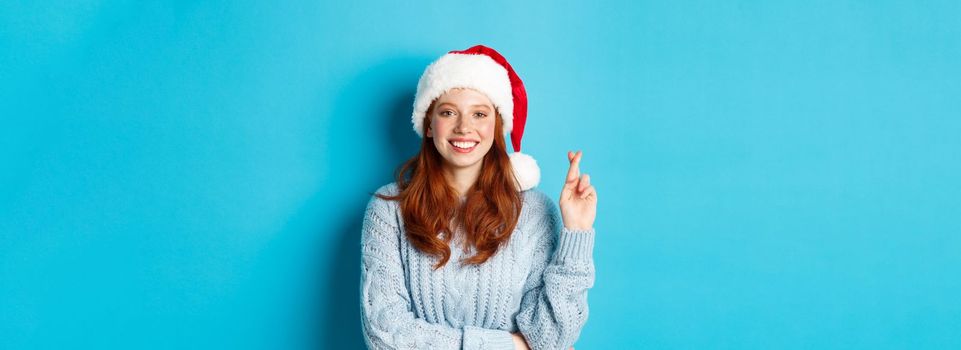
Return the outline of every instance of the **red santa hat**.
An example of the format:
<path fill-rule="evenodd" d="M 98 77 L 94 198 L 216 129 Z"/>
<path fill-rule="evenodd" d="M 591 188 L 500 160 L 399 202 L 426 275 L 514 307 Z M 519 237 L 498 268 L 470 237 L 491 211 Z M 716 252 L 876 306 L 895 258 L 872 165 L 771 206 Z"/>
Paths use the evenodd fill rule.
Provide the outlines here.
<path fill-rule="evenodd" d="M 514 150 L 509 156 L 520 191 L 535 187 L 540 181 L 540 171 L 535 160 L 531 156 L 521 153 L 521 142 L 527 115 L 527 98 L 526 91 L 520 78 L 503 56 L 493 49 L 482 45 L 477 45 L 465 50 L 449 52 L 432 63 L 425 70 L 418 83 L 412 114 L 413 130 L 423 138 L 423 120 L 428 109 L 433 101 L 452 88 L 470 88 L 485 94 L 492 102 L 502 119 L 504 133 L 509 134 Z"/>

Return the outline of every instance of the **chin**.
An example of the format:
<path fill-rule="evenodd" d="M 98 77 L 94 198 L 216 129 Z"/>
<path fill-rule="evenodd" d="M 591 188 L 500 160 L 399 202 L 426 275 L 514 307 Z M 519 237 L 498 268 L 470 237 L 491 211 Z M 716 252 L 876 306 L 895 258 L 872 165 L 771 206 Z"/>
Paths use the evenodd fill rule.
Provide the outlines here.
<path fill-rule="evenodd" d="M 482 160 L 480 159 L 473 160 L 463 159 L 457 159 L 455 155 L 454 159 L 446 158 L 447 164 L 456 168 L 466 168 L 476 164 Z"/>
<path fill-rule="evenodd" d="M 478 163 L 479 161 L 480 160 L 476 161 L 462 161 L 454 163 L 455 166 L 462 168 L 466 168 L 474 165 Z"/>

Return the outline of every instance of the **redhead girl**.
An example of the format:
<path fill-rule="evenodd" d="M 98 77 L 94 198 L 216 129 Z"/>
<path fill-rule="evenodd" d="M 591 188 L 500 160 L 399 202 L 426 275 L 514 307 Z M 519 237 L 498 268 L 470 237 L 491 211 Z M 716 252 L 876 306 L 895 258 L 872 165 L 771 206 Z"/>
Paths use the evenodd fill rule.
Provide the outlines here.
<path fill-rule="evenodd" d="M 451 51 L 428 66 L 418 84 L 412 119 L 415 132 L 423 139 L 418 153 L 399 168 L 396 181 L 381 187 L 368 203 L 362 228 L 361 316 L 366 345 L 373 349 L 567 349 L 573 346 L 588 318 L 587 290 L 594 284 L 593 249 L 597 194 L 588 176 L 578 171 L 583 152 L 568 152 L 569 170 L 558 202 L 560 210 L 548 196 L 533 188 L 541 178 L 534 159 L 519 152 L 527 109 L 526 94 L 522 82 L 504 58 L 494 50 L 480 45 L 461 51 Z M 506 137 L 509 133 L 515 152 L 508 154 Z"/>

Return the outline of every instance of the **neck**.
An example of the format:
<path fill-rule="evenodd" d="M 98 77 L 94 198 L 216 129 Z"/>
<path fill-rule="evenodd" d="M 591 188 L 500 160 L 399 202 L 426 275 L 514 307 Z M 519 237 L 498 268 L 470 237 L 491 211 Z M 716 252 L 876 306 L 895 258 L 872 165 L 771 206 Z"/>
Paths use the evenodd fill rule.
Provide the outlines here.
<path fill-rule="evenodd" d="M 459 196 L 465 195 L 468 191 L 476 182 L 479 176 L 483 161 L 478 163 L 470 167 L 460 168 L 454 168 L 446 166 L 445 165 L 443 173 L 447 181 L 455 190 Z"/>

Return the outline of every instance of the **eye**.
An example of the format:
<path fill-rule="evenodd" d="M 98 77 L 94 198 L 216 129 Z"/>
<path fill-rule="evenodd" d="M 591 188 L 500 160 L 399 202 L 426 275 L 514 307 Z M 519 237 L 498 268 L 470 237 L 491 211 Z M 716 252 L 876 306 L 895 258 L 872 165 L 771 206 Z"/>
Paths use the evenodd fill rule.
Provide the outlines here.
<path fill-rule="evenodd" d="M 481 112 L 477 112 L 476 114 L 475 112 L 475 117 L 480 118 L 486 117 L 488 115 L 486 114 Z"/>
<path fill-rule="evenodd" d="M 445 110 L 441 112 L 440 111 L 440 115 L 445 116 L 449 116 L 453 115 L 453 111 L 449 110 Z"/>

